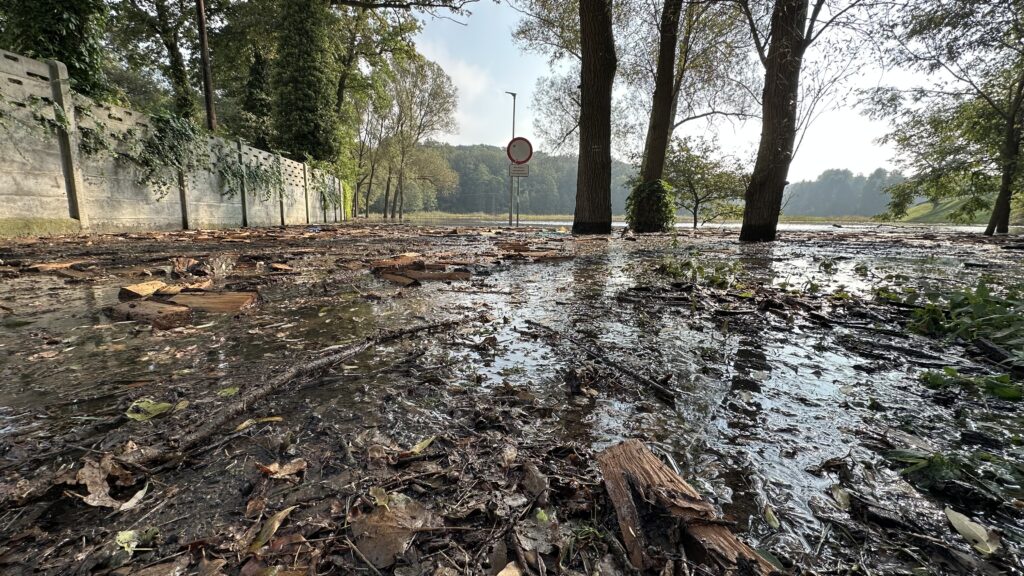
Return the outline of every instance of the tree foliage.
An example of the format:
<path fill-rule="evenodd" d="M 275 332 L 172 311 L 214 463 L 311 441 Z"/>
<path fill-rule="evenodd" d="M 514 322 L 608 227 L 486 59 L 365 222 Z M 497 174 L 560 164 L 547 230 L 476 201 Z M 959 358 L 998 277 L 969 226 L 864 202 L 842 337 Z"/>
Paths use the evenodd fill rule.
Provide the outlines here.
<path fill-rule="evenodd" d="M 899 216 L 916 195 L 936 200 L 955 197 L 967 199 L 955 215 L 968 220 L 975 212 L 991 206 L 992 213 L 986 233 L 1007 232 L 1013 193 L 1019 187 L 1022 145 L 1024 134 L 1024 8 L 1019 1 L 989 2 L 962 0 L 955 2 L 927 2 L 920 0 L 905 0 L 897 6 L 881 8 L 877 14 L 878 32 L 886 41 L 887 63 L 927 74 L 927 81 L 910 88 L 883 87 L 873 92 L 873 113 L 894 119 L 894 128 L 887 137 L 897 148 L 905 168 L 912 173 L 909 180 L 894 189 L 892 213 Z"/>
<path fill-rule="evenodd" d="M 749 173 L 738 159 L 725 156 L 713 142 L 700 139 L 691 138 L 675 140 L 669 149 L 664 176 L 665 180 L 673 187 L 675 207 L 689 214 L 694 228 L 716 219 L 737 217 L 742 213 L 743 197 L 749 178 Z"/>
<path fill-rule="evenodd" d="M 784 214 L 794 216 L 879 216 L 886 212 L 890 199 L 889 192 L 893 187 L 897 187 L 906 179 L 898 172 L 878 168 L 866 176 L 843 169 L 831 169 L 823 171 L 815 180 L 796 182 L 787 187 L 783 208 Z"/>
<path fill-rule="evenodd" d="M 3 0 L 0 5 L 0 39 L 5 47 L 33 58 L 58 60 L 66 64 L 71 80 L 71 87 L 81 93 L 98 98 L 105 98 L 110 91 L 105 72 L 106 55 L 103 44 L 108 11 L 105 0 Z"/>

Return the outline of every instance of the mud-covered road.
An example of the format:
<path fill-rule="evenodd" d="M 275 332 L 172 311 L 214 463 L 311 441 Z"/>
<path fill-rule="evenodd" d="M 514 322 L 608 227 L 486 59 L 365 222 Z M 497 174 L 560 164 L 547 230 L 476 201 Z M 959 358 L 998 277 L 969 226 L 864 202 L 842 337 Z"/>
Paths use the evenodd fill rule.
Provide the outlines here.
<path fill-rule="evenodd" d="M 1024 572 L 1024 475 L 1019 373 L 965 339 L 924 336 L 906 328 L 930 292 L 1019 285 L 1024 253 L 1014 240 L 873 226 L 787 234 L 774 244 L 741 245 L 731 231 L 658 236 L 574 238 L 562 230 L 345 226 L 252 231 L 150 233 L 6 241 L 0 253 L 0 574 L 431 574 L 630 574 L 626 551 L 594 455 L 627 438 L 640 439 L 718 508 L 730 529 L 782 573 L 825 574 L 992 574 Z M 720 569 L 680 544 L 660 543 L 656 573 L 715 573 Z M 998 392 L 926 385 L 921 374 L 979 378 L 1011 373 Z M 156 291 L 143 297 L 122 289 L 143 284 Z M 339 360 L 315 367 L 318 358 L 340 354 Z M 141 315 L 154 306 L 164 320 Z M 342 356 L 360 341 L 367 350 Z"/>

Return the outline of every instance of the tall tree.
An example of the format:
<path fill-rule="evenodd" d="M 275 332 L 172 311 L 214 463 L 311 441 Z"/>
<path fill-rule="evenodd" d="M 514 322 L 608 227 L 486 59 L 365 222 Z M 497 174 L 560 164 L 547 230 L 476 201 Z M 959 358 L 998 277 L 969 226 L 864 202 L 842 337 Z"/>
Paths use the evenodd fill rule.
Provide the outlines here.
<path fill-rule="evenodd" d="M 186 54 L 197 53 L 197 38 L 194 24 L 195 8 L 193 4 L 172 0 L 110 0 L 112 20 L 118 23 L 111 30 L 111 39 L 115 52 L 128 68 L 151 68 L 159 71 L 172 89 L 174 109 L 180 116 L 192 118 L 197 110 L 196 98 L 192 71 Z"/>
<path fill-rule="evenodd" d="M 665 208 L 671 203 L 670 192 L 661 182 L 673 122 L 674 104 L 674 85 L 676 65 L 676 53 L 683 0 L 664 0 L 658 30 L 658 51 L 655 69 L 654 89 L 640 172 L 639 183 L 631 195 L 630 225 L 638 232 L 665 232 L 672 224 L 672 210 Z"/>
<path fill-rule="evenodd" d="M 667 157 L 664 178 L 674 189 L 676 208 L 689 212 L 694 230 L 705 223 L 721 218 L 735 217 L 742 213 L 742 202 L 749 175 L 737 159 L 725 156 L 713 142 L 699 139 L 679 139 L 671 144 Z"/>
<path fill-rule="evenodd" d="M 104 72 L 105 58 L 103 39 L 108 11 L 106 3 L 102 0 L 5 0 L 0 6 L 3 27 L 0 36 L 6 47 L 30 57 L 62 61 L 67 67 L 73 89 L 89 96 L 103 99 L 109 92 Z"/>
<path fill-rule="evenodd" d="M 890 137 L 914 173 L 894 194 L 896 212 L 909 196 L 922 193 L 935 199 L 951 196 L 968 197 L 967 208 L 977 209 L 989 204 L 991 195 L 995 197 L 985 235 L 1008 232 L 1013 192 L 1020 182 L 1024 131 L 1024 4 L 1019 0 L 996 2 L 961 0 L 953 2 L 928 2 L 921 0 L 906 0 L 880 13 L 881 29 L 889 43 L 889 63 L 927 74 L 930 83 L 905 90 L 881 89 L 876 95 L 877 111 L 898 120 Z M 929 140 L 915 139 L 925 135 Z"/>
<path fill-rule="evenodd" d="M 579 234 L 610 234 L 612 221 L 611 202 L 611 123 L 613 90 L 617 61 L 612 25 L 612 0 L 579 0 L 580 28 L 581 79 L 580 105 L 580 137 L 576 203 L 572 232 Z"/>
<path fill-rule="evenodd" d="M 764 68 L 764 82 L 761 100 L 762 130 L 752 175 L 745 196 L 744 216 L 740 236 L 741 241 L 771 241 L 776 238 L 778 222 L 790 166 L 794 156 L 801 94 L 801 74 L 807 50 L 827 29 L 831 28 L 859 4 L 861 0 L 849 0 L 844 6 L 831 6 L 824 0 L 804 0 L 773 0 L 766 32 L 758 15 L 764 12 L 753 0 L 737 0 L 747 18 L 754 44 Z"/>
<path fill-rule="evenodd" d="M 268 61 L 261 50 L 255 49 L 252 55 L 252 60 L 249 67 L 249 74 L 244 87 L 241 116 L 240 120 L 242 125 L 238 130 L 253 146 L 265 150 L 269 149 L 273 134 L 272 116 L 273 112 L 273 101 L 270 68 Z"/>
<path fill-rule="evenodd" d="M 308 157 L 319 161 L 336 162 L 339 156 L 339 125 L 336 105 L 337 97 L 337 66 L 333 57 L 330 32 L 335 17 L 327 0 L 291 0 L 282 4 L 279 19 L 278 47 L 274 68 L 274 82 L 276 91 L 275 122 L 277 146 L 293 159 L 302 160 Z"/>

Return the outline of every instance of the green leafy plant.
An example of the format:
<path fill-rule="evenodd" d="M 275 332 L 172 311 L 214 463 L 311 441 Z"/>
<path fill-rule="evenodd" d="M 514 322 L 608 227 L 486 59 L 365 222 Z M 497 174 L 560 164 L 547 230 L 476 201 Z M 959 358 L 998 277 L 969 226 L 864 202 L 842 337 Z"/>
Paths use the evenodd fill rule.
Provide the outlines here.
<path fill-rule="evenodd" d="M 283 197 L 285 190 L 280 156 L 275 155 L 273 160 L 268 163 L 262 161 L 244 162 L 236 150 L 231 146 L 223 144 L 216 149 L 217 157 L 214 168 L 219 177 L 222 196 L 230 198 L 240 195 L 243 189 L 252 197 L 266 202 L 276 196 Z"/>
<path fill-rule="evenodd" d="M 632 229 L 640 233 L 653 232 L 665 232 L 672 228 L 675 218 L 675 207 L 673 201 L 673 188 L 666 182 L 661 180 L 637 184 L 626 200 L 626 220 Z"/>
<path fill-rule="evenodd" d="M 134 131 L 126 131 L 123 141 L 126 145 L 126 149 L 118 152 L 118 158 L 129 162 L 138 169 L 137 183 L 152 187 L 160 197 L 165 196 L 177 182 L 178 172 L 187 173 L 208 168 L 210 164 L 209 157 L 209 145 L 206 133 L 194 120 L 170 114 L 159 114 L 150 117 L 150 128 L 145 137 L 139 138 Z"/>
<path fill-rule="evenodd" d="M 971 390 L 981 390 L 996 397 L 1007 400 L 1018 401 L 1024 399 L 1024 395 L 1020 386 L 1013 384 L 1008 374 L 992 376 L 969 376 L 961 375 L 955 368 L 947 367 L 940 371 L 928 371 L 921 374 L 919 379 L 928 388 L 938 390 L 953 388 L 963 388 Z"/>

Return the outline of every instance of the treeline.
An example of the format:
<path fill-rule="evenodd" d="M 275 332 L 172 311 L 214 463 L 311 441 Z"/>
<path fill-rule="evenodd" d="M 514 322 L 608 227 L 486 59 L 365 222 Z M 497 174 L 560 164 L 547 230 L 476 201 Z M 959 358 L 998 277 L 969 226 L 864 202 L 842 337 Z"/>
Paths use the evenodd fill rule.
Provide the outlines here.
<path fill-rule="evenodd" d="M 406 201 L 406 212 L 422 210 L 435 210 L 453 213 L 507 213 L 509 206 L 509 161 L 503 148 L 485 145 L 454 146 L 432 142 L 422 147 L 423 153 L 443 158 L 456 177 L 447 188 L 439 189 L 423 179 L 410 186 Z M 577 157 L 568 155 L 551 155 L 537 151 L 529 163 L 530 175 L 519 180 L 519 209 L 522 214 L 571 215 L 575 209 Z M 629 190 L 627 182 L 634 170 L 628 163 L 615 161 L 612 167 L 612 207 L 615 214 L 622 214 L 625 209 L 625 200 Z M 380 213 L 383 208 L 384 197 L 383 190 L 376 190 L 371 198 L 371 213 Z"/>
<path fill-rule="evenodd" d="M 783 206 L 783 213 L 792 216 L 865 216 L 872 217 L 881 215 L 888 210 L 890 199 L 888 188 L 905 182 L 905 178 L 901 173 L 880 168 L 867 175 L 855 174 L 847 169 L 831 169 L 825 171 L 812 181 L 801 181 L 789 185 L 786 190 Z"/>

